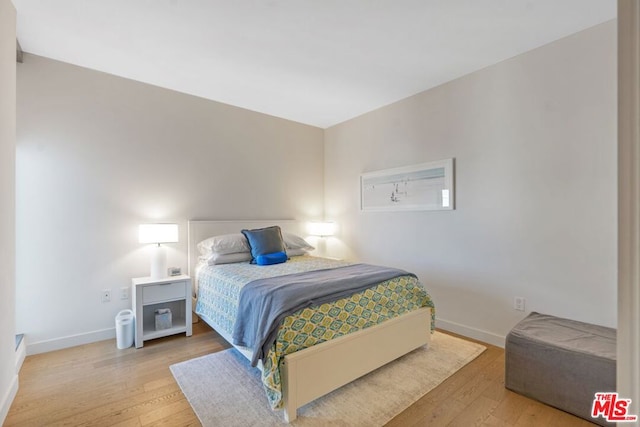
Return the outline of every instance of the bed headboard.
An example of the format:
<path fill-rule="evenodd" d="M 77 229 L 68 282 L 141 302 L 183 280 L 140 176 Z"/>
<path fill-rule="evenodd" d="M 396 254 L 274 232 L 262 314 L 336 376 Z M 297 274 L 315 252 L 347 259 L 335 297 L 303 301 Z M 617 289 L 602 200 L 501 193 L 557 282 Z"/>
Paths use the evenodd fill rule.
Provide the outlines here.
<path fill-rule="evenodd" d="M 198 261 L 199 253 L 196 245 L 207 238 L 218 235 L 234 233 L 238 233 L 243 229 L 249 229 L 262 228 L 275 225 L 279 225 L 283 232 L 293 233 L 303 237 L 307 234 L 304 228 L 304 222 L 293 220 L 265 220 L 223 221 L 201 220 L 190 220 L 188 223 L 188 274 L 193 276 Z"/>

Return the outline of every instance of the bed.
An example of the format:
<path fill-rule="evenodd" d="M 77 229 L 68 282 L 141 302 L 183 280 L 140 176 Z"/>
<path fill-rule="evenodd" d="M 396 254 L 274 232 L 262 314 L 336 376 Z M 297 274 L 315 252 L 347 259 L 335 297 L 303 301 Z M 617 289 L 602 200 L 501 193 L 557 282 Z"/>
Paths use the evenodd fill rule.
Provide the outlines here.
<path fill-rule="evenodd" d="M 296 418 L 298 408 L 423 345 L 428 345 L 433 327 L 433 304 L 423 288 L 412 277 L 402 276 L 384 282 L 336 301 L 301 310 L 286 317 L 277 331 L 277 341 L 265 352 L 261 368 L 267 396 L 273 408 L 283 408 L 285 420 L 289 422 Z M 211 266 L 198 263 L 199 256 L 198 243 L 212 236 L 237 233 L 242 229 L 252 229 L 278 225 L 284 232 L 304 236 L 304 224 L 296 221 L 279 220 L 275 221 L 189 221 L 188 239 L 189 272 L 195 283 L 194 306 L 198 315 L 228 341 L 233 344 L 233 324 L 236 314 L 239 292 L 245 284 L 263 276 L 269 277 L 333 269 L 340 271 L 355 267 L 343 261 L 312 257 L 308 255 L 292 257 L 286 263 L 260 267 L 245 262 Z M 360 308 L 357 303 L 369 301 L 369 308 L 373 308 L 373 298 L 387 295 L 394 300 L 381 309 L 378 303 L 376 312 L 369 310 L 365 316 L 359 310 L 357 319 L 344 311 L 350 307 Z M 256 350 L 234 345 L 244 355 L 251 361 Z M 331 319 L 322 318 L 330 314 L 342 319 L 337 328 L 331 328 Z M 321 318 L 326 328 L 322 329 L 319 319 L 314 326 L 312 320 Z M 397 289 L 400 296 L 396 297 L 389 288 Z"/>

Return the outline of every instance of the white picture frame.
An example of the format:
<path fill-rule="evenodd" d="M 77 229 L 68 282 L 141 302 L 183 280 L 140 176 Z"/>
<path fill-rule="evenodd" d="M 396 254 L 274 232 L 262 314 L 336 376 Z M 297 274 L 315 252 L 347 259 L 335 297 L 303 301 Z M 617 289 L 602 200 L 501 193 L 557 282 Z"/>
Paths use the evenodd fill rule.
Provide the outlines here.
<path fill-rule="evenodd" d="M 454 158 L 423 163 L 409 166 L 364 173 L 360 177 L 360 208 L 362 212 L 379 211 L 439 210 L 451 210 L 455 209 L 454 178 Z"/>

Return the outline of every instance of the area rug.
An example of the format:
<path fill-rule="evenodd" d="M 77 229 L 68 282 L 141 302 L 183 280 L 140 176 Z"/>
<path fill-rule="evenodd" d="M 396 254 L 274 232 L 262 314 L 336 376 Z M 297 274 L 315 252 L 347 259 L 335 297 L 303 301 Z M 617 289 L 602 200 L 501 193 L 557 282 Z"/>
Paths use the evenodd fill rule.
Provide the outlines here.
<path fill-rule="evenodd" d="M 441 333 L 435 332 L 429 349 L 422 347 L 368 374 L 353 382 L 298 409 L 298 418 L 291 424 L 295 426 L 380 426 L 385 424 L 485 350 L 484 346 Z M 249 363 L 235 348 L 172 365 L 170 369 L 203 426 L 275 426 L 285 424 L 282 411 L 273 412 L 269 407 L 260 379 L 260 371 L 256 368 L 251 368 Z"/>

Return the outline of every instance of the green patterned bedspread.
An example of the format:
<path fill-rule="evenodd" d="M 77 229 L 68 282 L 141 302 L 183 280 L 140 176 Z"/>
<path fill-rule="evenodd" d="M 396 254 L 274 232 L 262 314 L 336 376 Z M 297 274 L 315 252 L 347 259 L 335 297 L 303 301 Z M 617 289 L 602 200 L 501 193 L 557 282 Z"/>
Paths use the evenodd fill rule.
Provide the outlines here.
<path fill-rule="evenodd" d="M 281 380 L 279 367 L 285 355 L 346 334 L 360 330 L 421 307 L 432 307 L 431 332 L 435 330 L 435 311 L 433 302 L 424 288 L 416 278 L 409 276 L 402 276 L 379 284 L 349 297 L 317 307 L 305 308 L 285 318 L 279 330 L 276 342 L 263 361 L 262 379 L 270 405 L 275 409 L 282 407 Z M 239 293 L 243 286 L 256 279 L 349 265 L 347 262 L 308 256 L 293 257 L 286 263 L 267 266 L 258 266 L 247 263 L 238 263 L 202 267 L 197 274 L 198 285 L 196 313 L 216 324 L 216 328 L 222 328 L 228 337 L 232 333 L 238 306 Z"/>

